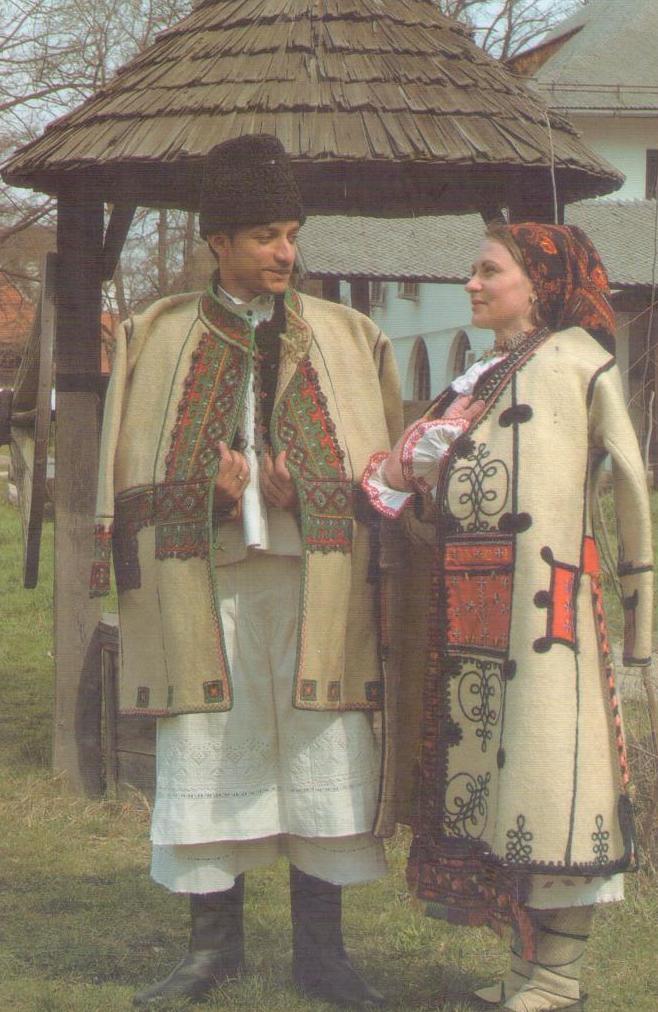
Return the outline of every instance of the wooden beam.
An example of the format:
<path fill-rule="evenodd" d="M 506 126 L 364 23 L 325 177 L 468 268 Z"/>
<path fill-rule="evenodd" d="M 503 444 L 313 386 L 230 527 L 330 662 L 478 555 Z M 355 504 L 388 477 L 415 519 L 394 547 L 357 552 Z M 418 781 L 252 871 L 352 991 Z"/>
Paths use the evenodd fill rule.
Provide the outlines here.
<path fill-rule="evenodd" d="M 509 205 L 510 222 L 515 223 L 526 221 L 533 221 L 551 224 L 564 224 L 564 201 L 558 197 L 556 205 L 552 191 L 544 189 L 536 192 L 521 190 L 510 200 Z"/>
<path fill-rule="evenodd" d="M 330 301 L 338 303 L 340 302 L 340 280 L 335 277 L 322 278 L 322 288 L 323 298 Z"/>
<path fill-rule="evenodd" d="M 89 597 L 88 589 L 93 550 L 93 531 L 98 459 L 101 287 L 104 263 L 103 244 L 103 203 L 91 190 L 80 186 L 59 193 L 57 234 L 58 248 L 56 345 L 55 534 L 55 655 L 56 671 L 53 758 L 54 769 L 64 774 L 72 790 L 96 797 L 102 793 L 100 660 L 97 633 L 100 614 L 100 602 Z"/>
<path fill-rule="evenodd" d="M 103 259 L 102 280 L 109 281 L 114 275 L 129 229 L 134 217 L 137 205 L 133 203 L 118 203 L 113 206 L 105 235 L 103 247 Z"/>
<path fill-rule="evenodd" d="M 652 321 L 652 331 L 651 335 L 652 349 L 654 364 L 654 376 L 653 389 L 654 393 L 652 427 L 652 435 L 649 450 L 649 465 L 651 469 L 653 480 L 653 488 L 658 490 L 658 320 L 655 315 Z"/>
<path fill-rule="evenodd" d="M 485 226 L 494 223 L 506 223 L 507 219 L 504 195 L 498 187 L 497 189 L 483 192 L 480 200 L 478 209 Z"/>
<path fill-rule="evenodd" d="M 368 279 L 364 278 L 355 278 L 350 281 L 351 297 L 351 304 L 353 308 L 358 310 L 366 315 L 370 315 L 370 292 Z"/>

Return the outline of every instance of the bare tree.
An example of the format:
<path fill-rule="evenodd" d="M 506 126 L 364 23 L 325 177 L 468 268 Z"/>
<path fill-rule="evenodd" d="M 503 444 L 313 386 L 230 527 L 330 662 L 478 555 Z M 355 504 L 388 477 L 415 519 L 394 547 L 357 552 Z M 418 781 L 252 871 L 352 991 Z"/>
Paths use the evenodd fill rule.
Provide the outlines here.
<path fill-rule="evenodd" d="M 190 0 L 77 0 L 6 0 L 0 7 L 0 61 L 3 73 L 0 77 L 0 160 L 4 160 L 13 150 L 38 136 L 47 123 L 69 111 L 104 85 L 119 67 L 151 43 L 155 34 L 179 20 L 192 9 Z M 54 230 L 54 201 L 0 183 L 0 270 L 23 288 L 36 280 L 44 231 Z M 167 285 L 156 285 L 153 295 Z M 117 303 L 123 301 L 114 292 Z"/>
<path fill-rule="evenodd" d="M 194 5 L 194 0 L 66 0 L 5 0 L 0 9 L 0 158 L 39 135 L 47 123 L 71 110 L 103 86 L 118 68 L 151 43 L 156 33 L 183 18 Z M 181 212 L 150 213 L 142 210 L 137 216 L 122 255 L 121 271 L 105 291 L 107 307 L 121 314 L 170 290 L 191 284 L 195 250 L 193 218 Z M 586 0 L 435 0 L 443 11 L 466 25 L 482 48 L 503 59 L 536 41 L 547 30 Z M 0 270 L 27 293 L 38 278 L 40 255 L 54 231 L 54 202 L 48 198 L 0 184 Z"/>
<path fill-rule="evenodd" d="M 482 48 L 503 60 L 508 58 L 535 43 L 550 29 L 585 4 L 588 0 L 436 0 L 443 12 L 466 25 Z"/>

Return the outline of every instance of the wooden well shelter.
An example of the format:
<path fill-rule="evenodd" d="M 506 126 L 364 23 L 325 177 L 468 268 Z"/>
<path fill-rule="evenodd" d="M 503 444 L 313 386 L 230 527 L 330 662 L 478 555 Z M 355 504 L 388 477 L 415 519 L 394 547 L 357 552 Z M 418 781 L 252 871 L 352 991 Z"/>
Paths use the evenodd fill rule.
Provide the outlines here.
<path fill-rule="evenodd" d="M 512 218 L 560 219 L 565 203 L 610 192 L 621 184 L 621 175 L 583 146 L 569 121 L 553 113 L 508 70 L 477 47 L 462 26 L 443 17 L 432 0 L 200 0 L 189 16 L 163 33 L 97 93 L 11 157 L 1 172 L 6 182 L 57 197 L 56 341 L 55 630 L 56 677 L 54 767 L 66 773 L 73 789 L 98 795 L 103 783 L 98 646 L 100 604 L 88 597 L 101 404 L 100 333 L 102 282 L 112 277 L 136 207 L 197 209 L 203 158 L 217 142 L 246 133 L 272 133 L 280 138 L 293 160 L 309 214 L 367 215 L 388 218 L 478 212 L 488 220 L 507 207 Z"/>

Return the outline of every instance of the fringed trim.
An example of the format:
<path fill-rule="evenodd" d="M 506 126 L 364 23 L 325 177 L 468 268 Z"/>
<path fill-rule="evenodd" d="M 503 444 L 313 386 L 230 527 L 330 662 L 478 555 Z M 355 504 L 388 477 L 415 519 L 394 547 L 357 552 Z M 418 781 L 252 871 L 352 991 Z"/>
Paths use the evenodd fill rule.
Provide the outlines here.
<path fill-rule="evenodd" d="M 518 873 L 507 869 L 486 867 L 476 859 L 435 853 L 433 844 L 423 844 L 418 838 L 413 841 L 407 870 L 407 878 L 410 889 L 421 899 L 431 904 L 428 913 L 449 922 L 469 926 L 487 926 L 500 936 L 504 936 L 513 927 L 521 939 L 524 959 L 533 960 L 536 954 L 536 926 L 530 911 L 526 905 L 530 889 L 530 876 L 526 873 Z"/>

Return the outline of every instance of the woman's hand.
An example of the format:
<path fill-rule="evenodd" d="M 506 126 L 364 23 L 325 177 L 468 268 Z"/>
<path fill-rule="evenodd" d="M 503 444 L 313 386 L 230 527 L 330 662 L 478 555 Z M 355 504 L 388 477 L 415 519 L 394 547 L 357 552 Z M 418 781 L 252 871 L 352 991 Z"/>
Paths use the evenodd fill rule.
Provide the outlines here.
<path fill-rule="evenodd" d="M 474 400 L 472 395 L 463 394 L 457 396 L 445 411 L 442 417 L 447 419 L 450 418 L 460 418 L 467 421 L 471 421 L 478 417 L 486 405 L 483 400 Z"/>
<path fill-rule="evenodd" d="M 402 472 L 401 457 L 401 451 L 405 440 L 417 423 L 407 428 L 383 463 L 382 468 L 382 475 L 387 485 L 391 488 L 398 491 L 413 491 L 413 486 L 407 481 Z"/>
<path fill-rule="evenodd" d="M 264 498 L 268 505 L 281 509 L 296 510 L 298 506 L 297 490 L 286 464 L 286 451 L 281 451 L 273 462 L 270 454 L 266 453 L 262 460 L 262 466 L 259 477 Z"/>
<path fill-rule="evenodd" d="M 216 509 L 223 510 L 230 509 L 241 499 L 250 478 L 248 462 L 242 454 L 235 450 L 231 450 L 226 443 L 220 441 L 219 448 L 221 454 L 219 467 L 215 481 L 215 488 L 214 505 Z"/>
<path fill-rule="evenodd" d="M 384 461 L 382 471 L 384 479 L 389 486 L 398 491 L 414 491 L 414 486 L 403 474 L 401 459 L 403 447 L 416 428 L 420 425 L 425 425 L 428 420 L 424 418 L 415 422 L 407 428 L 393 448 L 388 458 Z M 483 400 L 474 400 L 471 395 L 458 395 L 441 416 L 442 420 L 456 420 L 470 422 L 477 418 L 485 406 Z"/>

